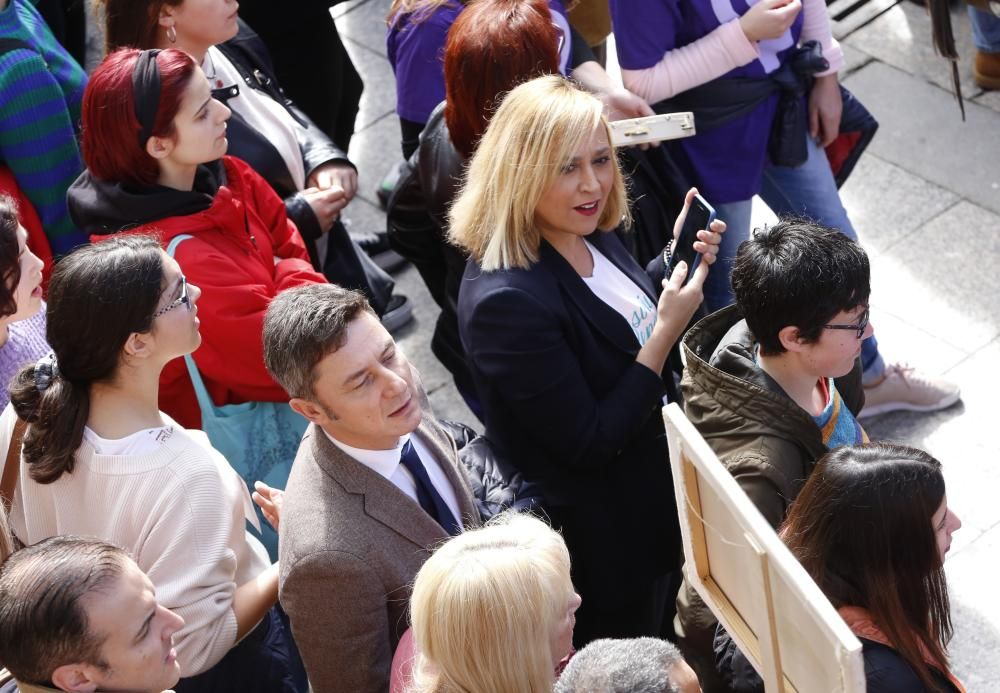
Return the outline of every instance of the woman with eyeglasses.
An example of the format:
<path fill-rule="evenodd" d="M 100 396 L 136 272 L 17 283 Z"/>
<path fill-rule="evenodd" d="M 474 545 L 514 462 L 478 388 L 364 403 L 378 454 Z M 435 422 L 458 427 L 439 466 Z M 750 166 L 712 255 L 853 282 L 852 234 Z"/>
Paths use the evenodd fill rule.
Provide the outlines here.
<path fill-rule="evenodd" d="M 198 299 L 202 289 L 188 283 L 177 262 L 165 254 L 156 238 L 126 233 L 74 252 L 56 266 L 49 289 L 48 336 L 53 352 L 21 370 L 12 387 L 12 404 L 0 419 L 0 446 L 6 449 L 17 416 L 28 423 L 10 520 L 13 533 L 25 545 L 59 534 L 90 535 L 126 548 L 156 585 L 158 601 L 183 617 L 186 624 L 175 636 L 175 653 L 185 679 L 176 686 L 177 692 L 205 690 L 291 691 L 288 643 L 277 609 L 277 564 L 271 566 L 262 544 L 247 533 L 246 522 L 255 516 L 243 481 L 200 431 L 189 431 L 158 408 L 159 385 L 165 364 L 197 349 L 201 341 Z"/>
<path fill-rule="evenodd" d="M 87 169 L 69 191 L 71 213 L 96 242 L 123 231 L 159 232 L 165 245 L 178 235 L 192 236 L 176 246 L 175 257 L 189 279 L 206 291 L 200 310 L 204 320 L 203 343 L 193 357 L 215 405 L 253 401 L 286 402 L 289 397 L 264 369 L 261 337 L 264 313 L 270 300 L 285 288 L 327 280 L 312 268 L 302 238 L 287 217 L 284 204 L 263 179 L 242 160 L 226 155 L 228 108 L 215 99 L 201 69 L 188 54 L 176 49 L 143 51 L 126 48 L 109 55 L 94 72 L 83 101 L 83 148 Z M 182 359 L 165 367 L 160 386 L 160 407 L 185 427 L 200 427 L 202 419 L 193 386 Z"/>

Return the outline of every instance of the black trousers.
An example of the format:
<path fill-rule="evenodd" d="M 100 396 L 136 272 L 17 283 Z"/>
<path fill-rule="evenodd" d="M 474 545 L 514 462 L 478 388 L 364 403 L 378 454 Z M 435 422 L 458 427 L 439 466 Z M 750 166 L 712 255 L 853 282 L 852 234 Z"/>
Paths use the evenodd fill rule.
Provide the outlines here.
<path fill-rule="evenodd" d="M 275 605 L 256 628 L 228 652 L 222 660 L 210 669 L 197 676 L 181 679 L 174 688 L 176 693 L 306 693 L 308 686 L 303 665 L 283 612 L 279 606 Z"/>

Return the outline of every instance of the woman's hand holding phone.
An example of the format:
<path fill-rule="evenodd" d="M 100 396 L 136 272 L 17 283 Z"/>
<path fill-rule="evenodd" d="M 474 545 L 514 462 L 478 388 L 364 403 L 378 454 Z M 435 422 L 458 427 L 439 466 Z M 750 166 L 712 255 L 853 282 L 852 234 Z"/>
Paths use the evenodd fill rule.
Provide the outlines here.
<path fill-rule="evenodd" d="M 695 251 L 701 255 L 701 260 L 692 275 L 688 277 L 688 264 L 684 260 L 674 267 L 669 277 L 665 277 L 662 282 L 663 290 L 660 296 L 657 309 L 657 328 L 664 330 L 671 345 L 678 339 L 703 300 L 702 288 L 708 274 L 710 265 L 714 263 L 722 236 L 727 226 L 722 220 L 713 220 L 707 229 L 697 230 L 697 239 L 693 245 Z M 684 206 L 675 223 L 674 236 L 676 242 L 680 235 L 689 211 L 697 193 L 697 189 L 691 188 L 686 195 Z"/>
<path fill-rule="evenodd" d="M 688 280 L 688 264 L 682 261 L 673 270 L 670 275 L 662 280 L 662 290 L 657 305 L 657 320 L 652 334 L 640 351 L 637 360 L 657 373 L 662 371 L 667 354 L 680 337 L 703 300 L 702 289 L 711 264 L 715 261 L 722 236 L 727 226 L 720 220 L 713 220 L 709 229 L 697 230 L 697 239 L 693 245 L 695 251 L 701 254 L 702 259 L 692 276 Z M 680 235 L 689 210 L 697 194 L 697 189 L 691 187 L 686 196 L 683 208 L 677 219 L 673 230 L 675 242 Z"/>

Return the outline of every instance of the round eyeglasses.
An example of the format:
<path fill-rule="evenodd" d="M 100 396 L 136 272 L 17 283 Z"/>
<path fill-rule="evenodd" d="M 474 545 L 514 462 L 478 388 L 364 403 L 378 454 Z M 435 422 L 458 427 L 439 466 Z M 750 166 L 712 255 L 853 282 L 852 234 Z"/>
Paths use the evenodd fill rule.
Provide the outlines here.
<path fill-rule="evenodd" d="M 850 330 L 855 331 L 857 339 L 861 339 L 869 323 L 869 308 L 867 305 L 864 311 L 861 315 L 858 324 L 831 324 L 823 325 L 823 329 Z"/>
<path fill-rule="evenodd" d="M 181 292 L 179 297 L 163 308 L 155 312 L 152 317 L 154 319 L 176 308 L 181 305 L 183 305 L 189 310 L 192 308 L 187 289 L 186 277 L 182 275 L 180 278 Z"/>

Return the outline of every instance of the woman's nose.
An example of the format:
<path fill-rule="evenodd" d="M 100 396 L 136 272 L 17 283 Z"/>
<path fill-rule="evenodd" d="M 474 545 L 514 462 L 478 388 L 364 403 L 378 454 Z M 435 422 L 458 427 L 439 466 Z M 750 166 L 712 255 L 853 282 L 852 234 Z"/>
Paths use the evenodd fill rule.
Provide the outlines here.
<path fill-rule="evenodd" d="M 581 190 L 589 191 L 595 189 L 598 185 L 596 173 L 593 167 L 589 165 L 585 165 L 580 168 L 581 173 L 579 186 Z"/>

